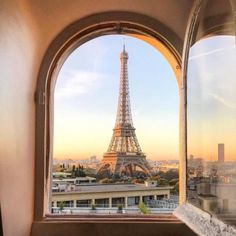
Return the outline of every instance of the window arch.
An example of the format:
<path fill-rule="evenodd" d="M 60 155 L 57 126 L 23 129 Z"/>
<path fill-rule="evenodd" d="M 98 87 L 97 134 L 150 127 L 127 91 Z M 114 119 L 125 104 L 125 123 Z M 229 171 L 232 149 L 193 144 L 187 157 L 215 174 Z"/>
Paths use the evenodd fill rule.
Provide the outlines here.
<path fill-rule="evenodd" d="M 126 34 L 143 40 L 152 45 L 163 54 L 170 64 L 176 76 L 179 86 L 181 98 L 183 85 L 181 82 L 181 64 L 180 60 L 181 46 L 181 42 L 176 35 L 163 25 L 152 18 L 134 13 L 120 12 L 110 12 L 88 17 L 73 24 L 67 28 L 52 42 L 47 51 L 44 58 L 40 69 L 37 87 L 35 95 L 36 105 L 36 189 L 35 212 L 35 219 L 42 219 L 48 212 L 48 207 L 50 191 L 50 179 L 49 174 L 51 167 L 51 154 L 52 126 L 49 125 L 53 118 L 53 112 L 51 108 L 53 105 L 52 95 L 54 90 L 56 78 L 61 67 L 66 58 L 74 49 L 87 41 L 96 37 L 108 34 Z M 180 183 L 180 201 L 184 201 L 185 191 L 185 173 L 184 168 L 181 170 Z M 182 113 L 183 106 L 180 104 L 180 120 L 183 125 L 183 111 Z M 184 163 L 185 159 L 181 157 L 180 162 Z M 183 135 L 183 133 L 180 129 L 180 134 Z"/>

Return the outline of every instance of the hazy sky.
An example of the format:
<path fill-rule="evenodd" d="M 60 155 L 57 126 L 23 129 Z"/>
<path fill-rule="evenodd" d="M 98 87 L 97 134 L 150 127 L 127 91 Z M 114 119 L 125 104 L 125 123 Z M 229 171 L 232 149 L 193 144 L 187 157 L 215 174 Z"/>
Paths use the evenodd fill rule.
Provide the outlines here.
<path fill-rule="evenodd" d="M 231 36 L 215 36 L 197 42 L 190 50 L 190 57 L 188 69 L 188 152 L 199 157 L 205 158 L 212 161 L 217 160 L 217 147 L 218 143 L 225 143 L 225 160 L 236 160 L 236 95 L 235 91 L 236 85 L 236 81 L 235 77 L 236 73 L 236 54 L 235 37 Z"/>
<path fill-rule="evenodd" d="M 54 138 L 54 158 L 69 158 L 76 159 L 87 158 L 94 155 L 102 159 L 103 153 L 107 150 L 115 123 L 118 100 L 119 83 L 120 73 L 120 62 L 119 55 L 123 48 L 124 36 L 113 35 L 115 36 L 105 36 L 94 39 L 84 44 L 75 50 L 68 58 L 65 62 L 59 74 L 55 89 Z M 131 107 L 133 121 L 139 143 L 143 152 L 146 153 L 148 159 L 178 159 L 178 116 L 179 102 L 177 82 L 173 72 L 165 59 L 156 49 L 142 41 L 131 37 L 125 36 L 126 49 L 129 55 L 128 66 Z"/>

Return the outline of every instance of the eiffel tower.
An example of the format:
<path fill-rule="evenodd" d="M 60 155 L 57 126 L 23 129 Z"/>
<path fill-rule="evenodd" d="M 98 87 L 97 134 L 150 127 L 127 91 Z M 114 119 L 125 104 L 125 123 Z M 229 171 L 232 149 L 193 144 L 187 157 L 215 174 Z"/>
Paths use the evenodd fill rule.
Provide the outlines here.
<path fill-rule="evenodd" d="M 127 60 L 128 62 L 128 54 L 125 49 L 125 44 L 123 50 L 120 55 L 121 66 L 120 71 L 120 83 L 118 105 L 116 121 L 115 126 L 113 130 L 113 134 L 107 151 L 104 155 L 100 166 L 97 173 L 101 175 L 105 173 L 110 175 L 113 174 L 113 175 L 117 174 L 120 176 L 123 174 L 127 175 L 132 176 L 136 173 L 137 169 L 142 169 L 140 170 L 146 174 L 144 175 L 151 176 L 152 174 L 152 169 L 146 159 L 145 155 L 142 151 L 139 144 L 135 133 L 135 129 L 133 125 L 130 102 L 129 94 L 128 71 Z"/>

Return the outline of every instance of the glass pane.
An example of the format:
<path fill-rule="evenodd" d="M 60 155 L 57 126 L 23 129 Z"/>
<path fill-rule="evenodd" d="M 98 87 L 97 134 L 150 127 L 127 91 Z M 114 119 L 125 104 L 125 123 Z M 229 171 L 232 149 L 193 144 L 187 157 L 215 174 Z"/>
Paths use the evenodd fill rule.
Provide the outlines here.
<path fill-rule="evenodd" d="M 187 130 L 188 168 L 187 195 L 188 201 L 198 207 L 215 215 L 224 221 L 231 224 L 236 225 L 236 77 L 236 44 L 233 15 L 231 5 L 226 1 L 207 1 L 201 8 L 199 16 L 193 36 L 189 53 L 187 77 Z"/>

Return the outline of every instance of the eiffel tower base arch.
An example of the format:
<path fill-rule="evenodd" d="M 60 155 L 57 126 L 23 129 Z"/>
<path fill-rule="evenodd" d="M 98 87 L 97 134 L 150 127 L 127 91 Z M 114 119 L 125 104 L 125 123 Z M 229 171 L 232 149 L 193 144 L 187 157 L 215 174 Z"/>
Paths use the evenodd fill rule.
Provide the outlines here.
<path fill-rule="evenodd" d="M 97 175 L 109 177 L 114 175 L 121 176 L 125 174 L 126 175 L 134 177 L 137 172 L 137 166 L 145 176 L 153 176 L 152 169 L 146 159 L 146 156 L 142 154 L 139 155 L 135 154 L 129 154 L 123 153 L 125 154 L 117 153 L 106 153 L 103 157 L 103 159 L 99 168 L 97 172 Z"/>

